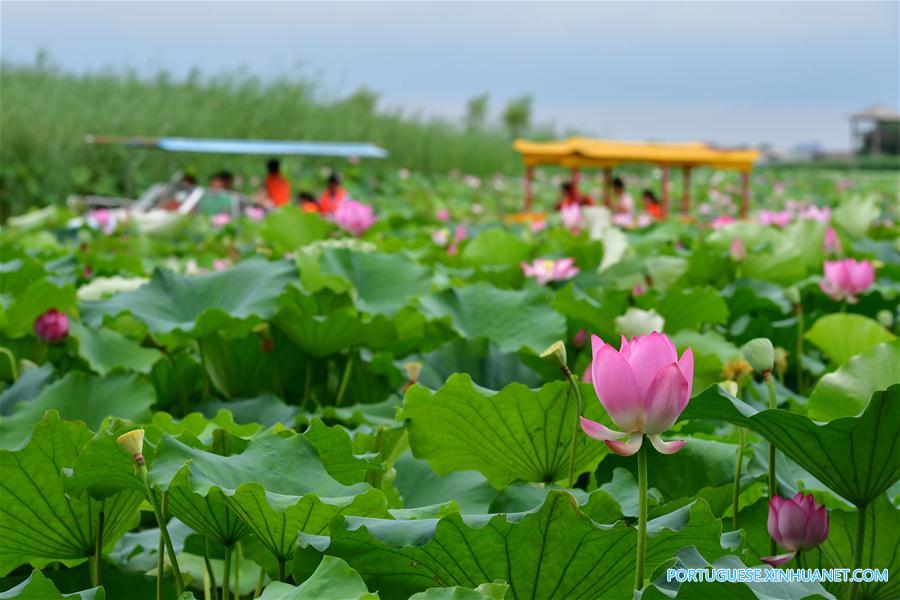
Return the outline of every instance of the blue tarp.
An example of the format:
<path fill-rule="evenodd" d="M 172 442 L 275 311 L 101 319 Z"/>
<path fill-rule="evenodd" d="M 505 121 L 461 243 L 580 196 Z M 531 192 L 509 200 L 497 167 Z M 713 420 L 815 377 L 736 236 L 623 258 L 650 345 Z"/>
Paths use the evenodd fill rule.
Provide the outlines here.
<path fill-rule="evenodd" d="M 160 149 L 171 152 L 217 153 L 226 154 L 281 155 L 294 155 L 357 158 L 385 158 L 389 155 L 387 151 L 373 144 L 359 143 L 265 140 L 214 139 L 173 137 L 147 138 L 109 138 L 102 136 L 89 136 L 88 141 L 95 143 L 122 143 L 126 145 Z"/>

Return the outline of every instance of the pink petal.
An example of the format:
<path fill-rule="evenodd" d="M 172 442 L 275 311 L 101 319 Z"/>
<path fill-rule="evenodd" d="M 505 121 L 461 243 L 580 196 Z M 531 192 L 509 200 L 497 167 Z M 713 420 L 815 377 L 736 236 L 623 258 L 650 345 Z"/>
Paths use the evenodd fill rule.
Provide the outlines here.
<path fill-rule="evenodd" d="M 806 550 L 814 548 L 825 541 L 828 536 L 829 526 L 827 510 L 825 506 L 821 506 L 813 512 L 808 521 L 803 549 Z"/>
<path fill-rule="evenodd" d="M 769 508 L 767 524 L 767 530 L 771 538 L 779 542 L 781 536 L 778 529 L 778 515 L 784 500 L 778 496 L 774 496 L 769 502 Z"/>
<path fill-rule="evenodd" d="M 796 551 L 802 548 L 804 540 L 807 520 L 807 516 L 805 512 L 799 505 L 792 501 L 788 501 L 783 504 L 778 513 L 777 518 L 777 526 L 780 539 L 776 538 L 777 542 L 786 549 L 790 551 Z"/>
<path fill-rule="evenodd" d="M 681 372 L 688 384 L 688 392 L 687 394 L 688 400 L 691 396 L 694 371 L 694 359 L 691 347 L 687 348 L 682 355 L 681 359 L 678 361 L 678 365 Z"/>
<path fill-rule="evenodd" d="M 613 430 L 601 424 L 583 417 L 580 417 L 580 423 L 585 434 L 594 439 L 603 441 L 620 439 L 628 435 L 626 433 Z"/>
<path fill-rule="evenodd" d="M 676 363 L 672 363 L 657 372 L 643 398 L 643 422 L 642 431 L 647 434 L 659 434 L 669 429 L 675 422 L 688 403 L 690 388 L 679 367 Z"/>
<path fill-rule="evenodd" d="M 675 440 L 668 442 L 664 441 L 659 435 L 650 435 L 649 438 L 654 448 L 661 454 L 673 454 L 679 451 L 685 444 L 685 440 Z"/>
<path fill-rule="evenodd" d="M 761 557 L 762 561 L 774 567 L 782 565 L 790 561 L 796 554 L 796 552 L 791 552 L 775 556 Z"/>
<path fill-rule="evenodd" d="M 619 351 L 622 356 L 627 360 L 629 359 L 631 351 L 631 347 L 629 341 L 623 334 L 621 337 L 620 349 Z"/>
<path fill-rule="evenodd" d="M 607 344 L 598 336 L 592 333 L 591 337 L 592 359 L 596 355 L 600 348 Z"/>
<path fill-rule="evenodd" d="M 655 332 L 648 335 L 638 337 L 630 343 L 630 352 L 627 360 L 633 371 L 638 385 L 640 396 L 644 397 L 655 375 L 664 367 L 678 361 L 677 353 L 673 345 L 665 335 Z"/>
<path fill-rule="evenodd" d="M 639 430 L 641 419 L 641 406 L 638 386 L 632 369 L 622 356 L 609 345 L 602 345 L 594 357 L 592 364 L 592 383 L 600 401 L 616 425 L 622 429 L 630 432 Z"/>
<path fill-rule="evenodd" d="M 632 456 L 640 450 L 644 436 L 640 433 L 631 433 L 627 442 L 609 440 L 605 441 L 606 445 L 615 453 L 621 456 Z"/>

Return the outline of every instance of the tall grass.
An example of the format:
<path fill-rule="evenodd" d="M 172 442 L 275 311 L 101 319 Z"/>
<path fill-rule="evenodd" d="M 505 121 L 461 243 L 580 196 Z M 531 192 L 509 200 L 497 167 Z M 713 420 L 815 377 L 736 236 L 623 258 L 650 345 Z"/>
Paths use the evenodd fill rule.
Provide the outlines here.
<path fill-rule="evenodd" d="M 522 165 L 511 149 L 508 137 L 496 127 L 471 131 L 446 120 L 405 115 L 401 110 L 381 111 L 374 106 L 373 98 L 362 94 L 343 99 L 326 97 L 316 81 L 283 78 L 265 82 L 241 72 L 208 78 L 195 74 L 178 81 L 164 72 L 153 78 L 141 78 L 129 73 L 108 72 L 74 75 L 40 62 L 33 65 L 0 65 L 0 199 L 7 214 L 29 205 L 63 201 L 70 193 L 124 194 L 128 170 L 125 148 L 84 144 L 86 133 L 128 135 L 355 141 L 372 141 L 390 150 L 390 160 L 371 164 L 373 169 L 404 167 L 427 173 L 445 173 L 456 169 L 477 175 L 520 170 Z M 140 162 L 133 175 L 136 192 L 152 182 L 166 179 L 176 167 L 194 172 L 202 181 L 215 170 L 227 168 L 243 174 L 261 173 L 264 158 L 216 155 L 172 155 L 152 150 L 136 150 Z M 284 167 L 290 172 L 326 164 L 313 160 L 287 159 Z"/>

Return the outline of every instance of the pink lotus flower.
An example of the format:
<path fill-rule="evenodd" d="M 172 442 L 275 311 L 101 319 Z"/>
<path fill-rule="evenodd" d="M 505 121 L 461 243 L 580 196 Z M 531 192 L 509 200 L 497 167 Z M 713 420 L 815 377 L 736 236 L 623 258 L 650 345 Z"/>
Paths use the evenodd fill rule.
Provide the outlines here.
<path fill-rule="evenodd" d="M 57 342 L 63 339 L 67 336 L 69 329 L 69 325 L 68 316 L 55 308 L 51 308 L 38 317 L 35 321 L 34 326 L 36 335 L 45 342 L 52 343 Z"/>
<path fill-rule="evenodd" d="M 458 243 L 466 239 L 467 239 L 468 235 L 467 231 L 464 225 L 457 225 L 454 231 L 453 242 Z"/>
<path fill-rule="evenodd" d="M 348 198 L 340 202 L 334 212 L 334 218 L 338 226 L 356 236 L 360 236 L 377 221 L 372 206 L 361 203 Z"/>
<path fill-rule="evenodd" d="M 824 280 L 820 282 L 820 287 L 824 293 L 836 300 L 845 300 L 851 303 L 856 303 L 858 295 L 866 291 L 874 283 L 875 277 L 873 264 L 867 260 L 858 261 L 850 258 L 837 261 L 824 261 Z"/>
<path fill-rule="evenodd" d="M 638 283 L 633 286 L 631 293 L 633 297 L 638 297 L 643 295 L 647 292 L 643 284 Z"/>
<path fill-rule="evenodd" d="M 576 204 L 563 206 L 560 211 L 560 215 L 563 226 L 573 233 L 577 234 L 579 232 L 582 222 L 582 216 L 580 206 Z"/>
<path fill-rule="evenodd" d="M 631 214 L 626 212 L 620 212 L 622 213 L 617 213 L 612 216 L 611 221 L 613 224 L 619 227 L 629 229 L 634 226 L 634 220 Z"/>
<path fill-rule="evenodd" d="M 215 271 L 220 272 L 226 270 L 230 264 L 228 260 L 224 259 L 216 259 L 213 263 L 213 267 Z"/>
<path fill-rule="evenodd" d="M 578 349 L 582 348 L 586 343 L 588 338 L 588 334 L 586 328 L 581 328 L 576 334 L 573 340 L 573 346 Z"/>
<path fill-rule="evenodd" d="M 726 215 L 722 215 L 717 217 L 712 221 L 712 225 L 713 229 L 720 229 L 725 226 L 736 221 L 736 219 L 732 216 Z"/>
<path fill-rule="evenodd" d="M 564 281 L 570 279 L 579 273 L 579 269 L 575 267 L 573 258 L 563 258 L 561 259 L 537 259 L 532 263 L 522 262 L 520 265 L 526 277 L 534 277 L 539 285 L 545 285 L 552 281 Z"/>
<path fill-rule="evenodd" d="M 547 224 L 546 220 L 542 220 L 538 221 L 533 221 L 530 225 L 530 229 L 533 234 L 536 234 L 542 231 L 546 228 Z"/>
<path fill-rule="evenodd" d="M 442 247 L 447 246 L 450 240 L 450 230 L 446 228 L 436 229 L 437 230 L 432 231 L 431 237 L 433 242 L 438 246 Z"/>
<path fill-rule="evenodd" d="M 746 248 L 742 241 L 740 237 L 735 237 L 730 244 L 729 251 L 732 259 L 737 262 L 742 261 L 746 258 L 747 254 Z"/>
<path fill-rule="evenodd" d="M 791 560 L 799 551 L 812 549 L 824 542 L 828 536 L 829 526 L 827 510 L 824 505 L 818 507 L 812 495 L 805 495 L 799 492 L 790 500 L 776 495 L 770 501 L 767 528 L 771 537 L 788 552 L 777 556 L 762 557 L 761 560 L 773 566 L 779 566 Z"/>
<path fill-rule="evenodd" d="M 448 221 L 450 217 L 449 210 L 444 207 L 436 212 L 436 217 L 439 221 L 444 222 Z"/>
<path fill-rule="evenodd" d="M 255 221 L 260 221 L 264 219 L 266 215 L 266 212 L 263 208 L 255 206 L 249 206 L 245 208 L 244 213 L 246 216 L 248 218 Z"/>
<path fill-rule="evenodd" d="M 854 181 L 845 178 L 838 181 L 836 185 L 839 192 L 842 192 L 854 186 Z"/>
<path fill-rule="evenodd" d="M 458 245 L 454 242 L 452 242 L 449 246 L 447 250 L 447 254 L 450 256 L 454 256 L 458 254 Z"/>
<path fill-rule="evenodd" d="M 648 335 L 635 337 L 628 341 L 623 335 L 620 350 L 616 350 L 596 336 L 591 336 L 592 348 L 591 379 L 599 400 L 616 425 L 624 431 L 615 431 L 582 416 L 581 427 L 588 436 L 603 441 L 615 453 L 624 456 L 634 455 L 641 447 L 644 435 L 648 436 L 651 443 L 660 453 L 673 454 L 684 446 L 684 440 L 666 442 L 659 435 L 671 427 L 688 404 L 691 394 L 694 369 L 693 351 L 688 348 L 679 359 L 674 345 L 666 335 L 655 332 Z"/>
<path fill-rule="evenodd" d="M 771 211 L 766 210 L 757 212 L 757 222 L 762 225 L 772 225 L 783 228 L 790 224 L 793 219 L 793 213 L 790 211 Z"/>
<path fill-rule="evenodd" d="M 841 242 L 834 228 L 829 227 L 824 234 L 823 245 L 823 251 L 827 254 L 839 254 L 841 251 Z"/>
<path fill-rule="evenodd" d="M 118 221 L 114 214 L 108 209 L 104 208 L 100 208 L 90 212 L 87 219 L 88 225 L 95 229 L 100 229 L 103 233 L 108 235 L 114 231 L 118 223 Z"/>
<path fill-rule="evenodd" d="M 814 220 L 826 224 L 831 220 L 831 211 L 830 207 L 820 207 L 816 205 L 809 205 L 801 210 L 798 216 L 802 219 Z"/>
<path fill-rule="evenodd" d="M 214 227 L 222 227 L 230 223 L 232 219 L 231 215 L 227 213 L 218 213 L 212 217 L 211 222 Z"/>

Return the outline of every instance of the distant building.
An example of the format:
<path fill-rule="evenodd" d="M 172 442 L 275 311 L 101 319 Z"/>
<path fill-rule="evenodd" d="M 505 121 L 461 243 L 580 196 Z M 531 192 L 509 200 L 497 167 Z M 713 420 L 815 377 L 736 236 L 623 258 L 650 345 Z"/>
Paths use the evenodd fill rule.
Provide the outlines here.
<path fill-rule="evenodd" d="M 866 155 L 881 154 L 900 155 L 900 114 L 889 107 L 884 105 L 876 105 L 864 110 L 850 115 L 851 137 L 851 147 L 854 153 Z"/>

